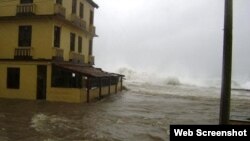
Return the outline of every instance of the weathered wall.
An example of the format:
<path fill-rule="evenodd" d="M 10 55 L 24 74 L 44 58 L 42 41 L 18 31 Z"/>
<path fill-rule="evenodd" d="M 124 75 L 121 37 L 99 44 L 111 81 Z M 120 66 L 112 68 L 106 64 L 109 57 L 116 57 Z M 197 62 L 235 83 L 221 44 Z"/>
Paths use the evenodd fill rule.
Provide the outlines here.
<path fill-rule="evenodd" d="M 37 77 L 37 66 L 36 64 L 21 62 L 17 63 L 7 62 L 1 62 L 0 67 L 0 75 L 1 79 L 0 80 L 0 97 L 4 98 L 8 98 L 27 99 L 36 99 Z M 18 89 L 8 89 L 7 86 L 7 68 L 20 68 L 20 88 Z"/>

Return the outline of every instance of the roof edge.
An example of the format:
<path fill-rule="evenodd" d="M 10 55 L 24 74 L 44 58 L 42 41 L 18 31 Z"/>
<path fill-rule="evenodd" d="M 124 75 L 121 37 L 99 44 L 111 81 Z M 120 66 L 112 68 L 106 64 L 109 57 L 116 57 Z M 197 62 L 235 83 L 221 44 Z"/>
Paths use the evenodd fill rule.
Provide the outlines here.
<path fill-rule="evenodd" d="M 85 0 L 93 6 L 93 7 L 98 8 L 100 7 L 92 0 Z"/>

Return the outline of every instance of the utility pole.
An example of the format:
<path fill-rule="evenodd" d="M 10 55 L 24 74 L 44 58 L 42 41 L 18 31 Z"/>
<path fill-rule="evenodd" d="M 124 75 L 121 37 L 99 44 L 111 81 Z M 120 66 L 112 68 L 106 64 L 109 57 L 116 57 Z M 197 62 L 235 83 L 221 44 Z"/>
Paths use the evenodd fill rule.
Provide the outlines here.
<path fill-rule="evenodd" d="M 232 63 L 232 45 L 233 35 L 232 31 L 233 25 L 233 0 L 225 0 L 225 6 L 224 25 L 224 34 L 223 53 L 223 60 L 222 79 L 221 95 L 220 110 L 220 119 L 219 123 L 222 125 L 229 124 L 230 114 L 230 110 L 231 90 L 231 83 Z"/>

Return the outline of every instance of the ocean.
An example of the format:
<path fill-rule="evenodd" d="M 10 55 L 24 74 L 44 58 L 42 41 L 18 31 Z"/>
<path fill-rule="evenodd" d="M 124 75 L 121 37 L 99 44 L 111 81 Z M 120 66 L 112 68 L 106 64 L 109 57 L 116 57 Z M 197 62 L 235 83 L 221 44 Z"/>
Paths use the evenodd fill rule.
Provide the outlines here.
<path fill-rule="evenodd" d="M 199 87 L 191 85 L 184 85 L 174 82 L 163 85 L 159 85 L 125 80 L 125 84 L 126 90 L 118 94 L 114 94 L 101 100 L 86 104 L 57 103 L 41 101 L 36 101 L 14 100 L 0 99 L 0 140 L 3 141 L 90 141 L 169 141 L 169 125 L 174 124 L 218 124 L 219 115 L 220 89 L 211 87 Z M 250 118 L 250 92 L 246 90 L 232 90 L 231 118 L 236 119 L 241 119 L 245 120 Z"/>

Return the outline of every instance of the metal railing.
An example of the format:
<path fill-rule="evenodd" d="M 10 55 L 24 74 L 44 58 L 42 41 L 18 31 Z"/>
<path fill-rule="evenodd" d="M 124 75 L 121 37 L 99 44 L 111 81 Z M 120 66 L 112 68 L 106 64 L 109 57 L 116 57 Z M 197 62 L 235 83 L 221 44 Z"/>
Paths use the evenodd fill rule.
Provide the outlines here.
<path fill-rule="evenodd" d="M 70 52 L 69 58 L 72 62 L 77 63 L 84 63 L 84 55 L 83 55 L 79 53 L 74 52 Z"/>
<path fill-rule="evenodd" d="M 75 14 L 71 14 L 71 22 L 75 25 L 83 29 L 86 29 L 86 21 L 85 21 L 76 15 Z"/>
<path fill-rule="evenodd" d="M 35 14 L 36 12 L 36 5 L 32 3 L 33 4 L 23 4 L 17 5 L 17 12 L 16 10 L 17 14 Z"/>
<path fill-rule="evenodd" d="M 94 65 L 95 63 L 95 57 L 93 56 L 89 56 L 89 63 L 90 65 Z"/>
<path fill-rule="evenodd" d="M 55 60 L 60 61 L 58 60 L 63 61 L 64 59 L 64 50 L 59 48 L 54 47 L 52 50 L 53 52 L 53 56 L 51 57 Z"/>
<path fill-rule="evenodd" d="M 32 48 L 30 47 L 18 47 L 20 48 L 16 48 L 14 54 L 14 58 L 17 59 L 32 59 L 32 55 L 33 57 L 32 52 Z"/>
<path fill-rule="evenodd" d="M 65 17 L 66 13 L 66 9 L 61 5 L 59 4 L 55 4 L 54 7 L 54 13 L 61 16 Z"/>
<path fill-rule="evenodd" d="M 90 25 L 89 30 L 90 33 L 94 35 L 96 34 L 96 27 L 94 25 Z"/>

